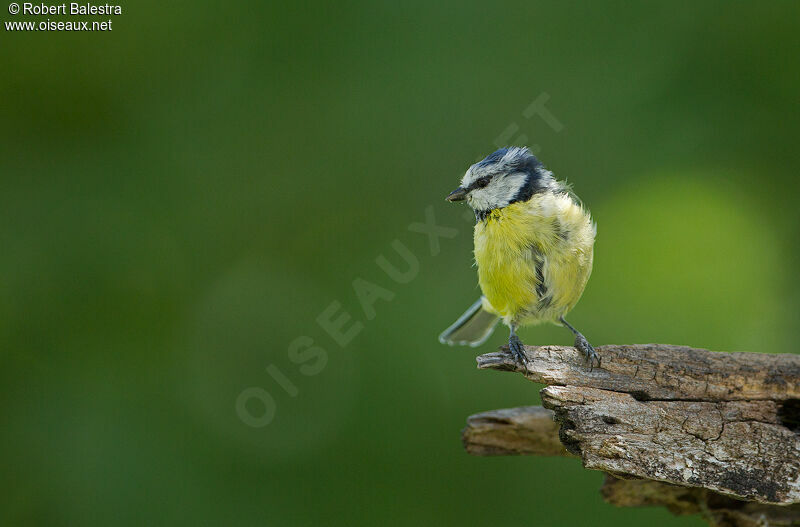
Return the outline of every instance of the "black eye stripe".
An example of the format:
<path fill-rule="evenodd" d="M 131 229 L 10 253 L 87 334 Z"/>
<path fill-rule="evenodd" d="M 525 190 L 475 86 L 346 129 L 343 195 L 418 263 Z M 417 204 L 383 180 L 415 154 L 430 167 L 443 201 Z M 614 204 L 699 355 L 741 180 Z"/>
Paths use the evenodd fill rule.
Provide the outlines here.
<path fill-rule="evenodd" d="M 474 182 L 472 186 L 475 188 L 483 188 L 487 186 L 491 179 L 491 177 L 489 176 L 485 176 L 478 179 Z"/>

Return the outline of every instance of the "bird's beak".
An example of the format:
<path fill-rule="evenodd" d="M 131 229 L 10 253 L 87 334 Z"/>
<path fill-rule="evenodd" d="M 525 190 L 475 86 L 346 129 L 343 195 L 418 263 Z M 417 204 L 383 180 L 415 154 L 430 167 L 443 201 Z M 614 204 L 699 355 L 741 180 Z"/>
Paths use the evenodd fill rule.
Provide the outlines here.
<path fill-rule="evenodd" d="M 450 193 L 446 198 L 446 200 L 451 202 L 462 201 L 465 199 L 467 192 L 464 188 L 460 187 Z"/>

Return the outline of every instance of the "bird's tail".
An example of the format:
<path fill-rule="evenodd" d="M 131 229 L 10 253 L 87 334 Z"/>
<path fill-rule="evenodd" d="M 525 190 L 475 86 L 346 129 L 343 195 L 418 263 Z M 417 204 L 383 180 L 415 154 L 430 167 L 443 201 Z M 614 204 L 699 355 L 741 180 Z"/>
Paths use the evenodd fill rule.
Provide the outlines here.
<path fill-rule="evenodd" d="M 500 317 L 489 312 L 482 307 L 483 298 L 479 298 L 460 318 L 443 332 L 439 337 L 439 341 L 444 344 L 455 345 L 468 345 L 474 347 L 481 345 L 491 335 Z"/>

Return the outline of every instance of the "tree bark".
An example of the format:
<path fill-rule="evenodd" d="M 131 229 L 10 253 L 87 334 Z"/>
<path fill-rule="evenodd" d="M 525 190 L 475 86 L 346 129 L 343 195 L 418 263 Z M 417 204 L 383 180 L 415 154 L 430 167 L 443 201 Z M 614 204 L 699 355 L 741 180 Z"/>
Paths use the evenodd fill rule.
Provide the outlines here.
<path fill-rule="evenodd" d="M 541 391 L 543 405 L 554 413 L 535 406 L 488 412 L 471 416 L 462 437 L 467 451 L 475 455 L 572 455 L 580 457 L 586 468 L 601 470 L 616 476 L 606 482 L 602 493 L 608 502 L 624 506 L 662 505 L 682 515 L 700 512 L 714 525 L 755 525 L 760 514 L 778 526 L 800 519 L 800 504 L 800 356 L 788 354 L 719 353 L 679 346 L 648 345 L 598 347 L 603 366 L 590 371 L 584 357 L 572 347 L 526 347 L 525 366 L 517 364 L 507 349 L 477 357 L 479 368 L 523 373 L 528 380 L 549 385 Z"/>

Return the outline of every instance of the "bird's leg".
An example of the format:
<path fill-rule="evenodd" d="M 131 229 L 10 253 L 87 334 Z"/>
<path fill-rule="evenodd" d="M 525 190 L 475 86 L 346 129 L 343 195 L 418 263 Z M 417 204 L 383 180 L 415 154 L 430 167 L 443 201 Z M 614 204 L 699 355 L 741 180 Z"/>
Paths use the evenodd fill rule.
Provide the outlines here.
<path fill-rule="evenodd" d="M 562 315 L 560 318 L 561 323 L 565 325 L 575 336 L 574 346 L 580 351 L 584 353 L 590 364 L 590 371 L 593 369 L 595 360 L 597 361 L 597 367 L 600 367 L 601 363 L 600 357 L 585 337 L 576 329 L 567 322 Z"/>
<path fill-rule="evenodd" d="M 527 370 L 527 364 L 525 360 L 524 349 L 524 345 L 516 333 L 517 324 L 510 324 L 509 348 L 514 358 L 523 368 Z"/>

